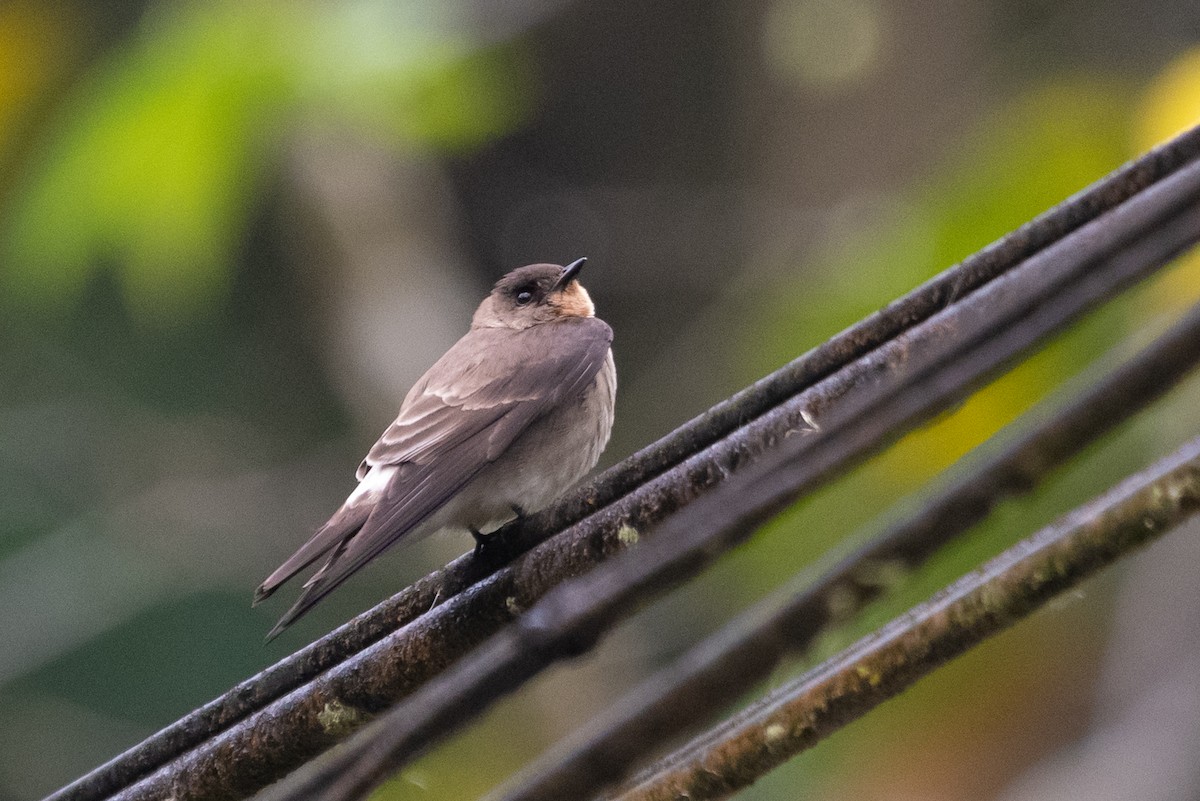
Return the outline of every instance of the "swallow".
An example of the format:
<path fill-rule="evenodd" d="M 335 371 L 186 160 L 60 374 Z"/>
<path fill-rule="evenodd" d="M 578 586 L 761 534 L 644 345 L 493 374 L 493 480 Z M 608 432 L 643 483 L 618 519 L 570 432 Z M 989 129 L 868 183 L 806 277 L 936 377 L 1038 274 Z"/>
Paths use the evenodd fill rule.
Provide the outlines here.
<path fill-rule="evenodd" d="M 482 544 L 487 533 L 510 519 L 544 507 L 594 467 L 609 439 L 613 423 L 616 387 L 611 328 L 595 316 L 593 301 L 577 278 L 587 259 L 581 258 L 566 266 L 540 263 L 521 267 L 503 276 L 475 311 L 469 331 L 420 378 L 405 397 L 395 421 L 382 434 L 357 469 L 358 486 L 325 524 L 259 586 L 253 599 L 256 606 L 301 571 L 321 559 L 321 566 L 306 580 L 298 599 L 266 637 L 272 639 L 365 565 L 401 539 L 413 540 L 444 528 L 466 529 Z"/>

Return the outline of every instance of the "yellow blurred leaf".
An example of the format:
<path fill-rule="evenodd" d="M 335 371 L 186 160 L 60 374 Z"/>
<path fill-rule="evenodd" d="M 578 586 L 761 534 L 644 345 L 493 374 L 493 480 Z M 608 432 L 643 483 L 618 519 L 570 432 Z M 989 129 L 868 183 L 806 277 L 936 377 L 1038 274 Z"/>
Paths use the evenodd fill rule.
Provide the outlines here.
<path fill-rule="evenodd" d="M 46 86 L 62 75 L 69 61 L 65 55 L 73 52 L 73 37 L 71 28 L 58 19 L 54 4 L 11 1 L 0 4 L 0 155 L 9 149 L 26 113 Z"/>
<path fill-rule="evenodd" d="M 1176 59 L 1152 80 L 1138 109 L 1135 145 L 1138 151 L 1144 151 L 1200 123 L 1200 47 L 1188 51 Z M 1158 310 L 1171 310 L 1187 308 L 1200 300 L 1200 255 L 1194 252 L 1183 257 L 1174 268 L 1155 283 L 1151 301 Z"/>

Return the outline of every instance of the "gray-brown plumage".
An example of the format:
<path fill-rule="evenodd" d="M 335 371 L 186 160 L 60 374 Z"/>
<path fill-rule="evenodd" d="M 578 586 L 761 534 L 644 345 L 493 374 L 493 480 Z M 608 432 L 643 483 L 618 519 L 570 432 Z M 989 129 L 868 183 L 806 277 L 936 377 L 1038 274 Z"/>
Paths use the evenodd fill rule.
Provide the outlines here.
<path fill-rule="evenodd" d="M 261 584 L 254 597 L 257 604 L 307 566 L 323 558 L 323 565 L 307 580 L 299 598 L 267 637 L 271 639 L 369 561 L 401 538 L 419 536 L 447 527 L 466 528 L 477 534 L 513 517 L 516 509 L 531 511 L 542 508 L 594 466 L 608 440 L 612 425 L 616 383 L 609 326 L 595 317 L 592 302 L 576 278 L 585 260 L 566 266 L 536 264 L 516 269 L 502 278 L 475 312 L 470 331 L 444 354 L 410 390 L 394 423 L 386 430 L 357 469 L 358 487 L 331 519 Z"/>

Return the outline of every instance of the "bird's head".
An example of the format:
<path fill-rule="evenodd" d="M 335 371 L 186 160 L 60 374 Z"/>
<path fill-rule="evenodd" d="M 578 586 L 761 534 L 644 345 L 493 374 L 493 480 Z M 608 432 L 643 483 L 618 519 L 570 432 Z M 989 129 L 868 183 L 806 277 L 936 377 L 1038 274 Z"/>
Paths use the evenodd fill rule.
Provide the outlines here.
<path fill-rule="evenodd" d="M 564 267 L 551 264 L 535 264 L 521 267 L 508 273 L 496 283 L 491 293 L 480 305 L 473 318 L 472 327 L 499 327 L 521 329 L 570 317 L 594 317 L 594 306 L 587 292 L 576 278 L 587 259 L 581 258 Z"/>

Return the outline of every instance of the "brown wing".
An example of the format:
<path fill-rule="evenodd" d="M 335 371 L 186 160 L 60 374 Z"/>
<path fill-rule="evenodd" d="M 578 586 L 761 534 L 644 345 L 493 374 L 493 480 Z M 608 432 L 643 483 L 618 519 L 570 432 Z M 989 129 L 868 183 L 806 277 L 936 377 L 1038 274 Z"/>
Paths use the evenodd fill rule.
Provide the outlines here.
<path fill-rule="evenodd" d="M 360 480 L 372 466 L 430 462 L 440 454 L 498 423 L 519 405 L 534 410 L 559 392 L 562 379 L 586 360 L 591 345 L 603 342 L 597 326 L 578 326 L 565 322 L 522 330 L 490 328 L 474 329 L 458 342 L 411 389 L 397 418 L 371 449 L 357 471 Z M 505 442 L 489 459 L 502 452 Z"/>
<path fill-rule="evenodd" d="M 453 346 L 410 391 L 396 420 L 373 447 L 358 470 L 360 480 L 371 467 L 397 465 L 397 472 L 357 533 L 336 542 L 308 543 L 301 551 L 334 552 L 328 561 L 306 584 L 304 592 L 276 629 L 281 629 L 342 583 L 345 579 L 441 507 L 490 462 L 495 460 L 523 430 L 558 403 L 582 392 L 602 367 L 613 337 L 609 326 L 596 318 L 574 318 L 518 331 L 510 329 L 474 329 Z"/>

